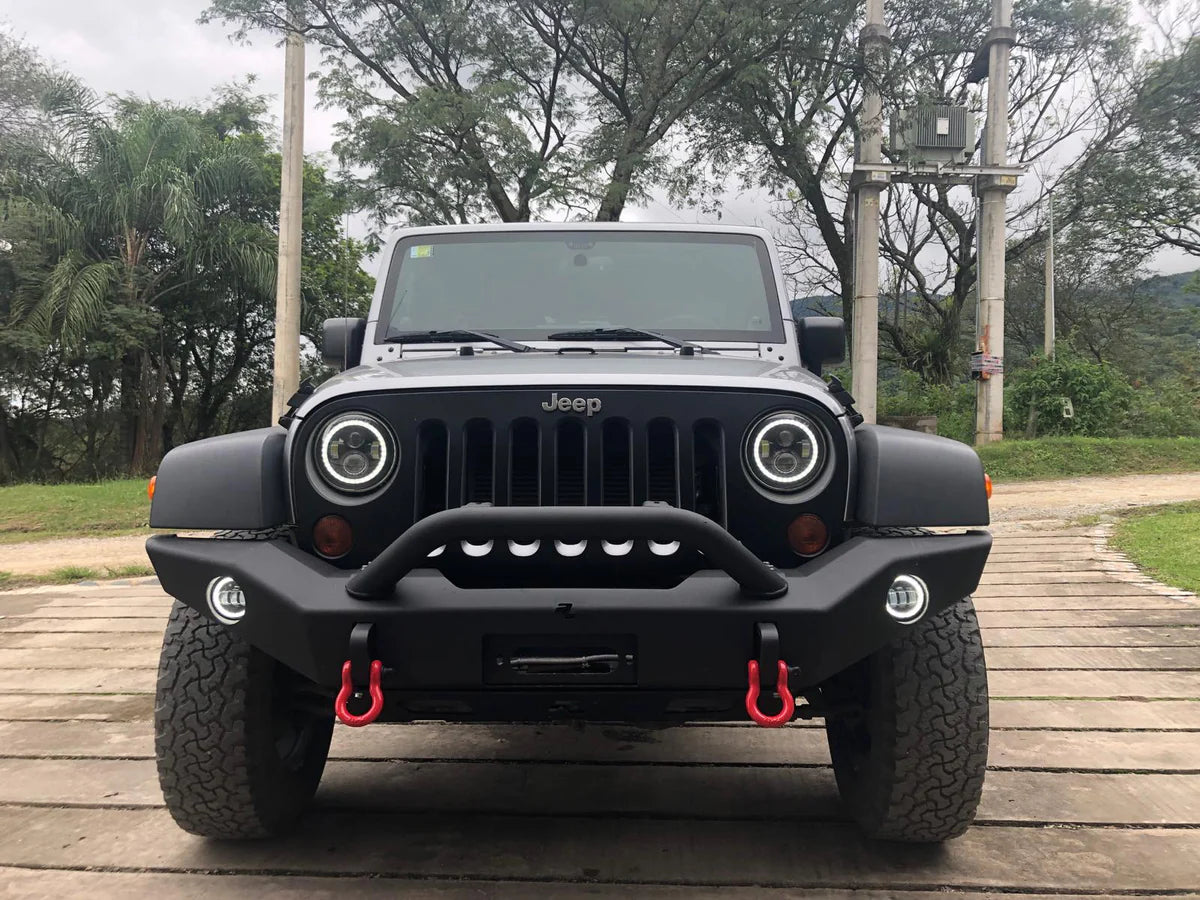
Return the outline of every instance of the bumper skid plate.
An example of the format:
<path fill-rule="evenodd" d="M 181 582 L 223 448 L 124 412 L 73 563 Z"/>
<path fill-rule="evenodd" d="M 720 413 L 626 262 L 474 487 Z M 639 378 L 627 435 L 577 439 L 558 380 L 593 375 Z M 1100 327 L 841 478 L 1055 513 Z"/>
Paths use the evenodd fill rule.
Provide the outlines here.
<path fill-rule="evenodd" d="M 760 656 L 763 622 L 775 626 L 778 658 L 788 660 L 791 691 L 801 693 L 897 638 L 907 627 L 886 612 L 887 590 L 898 575 L 917 575 L 929 588 L 929 617 L 976 590 L 992 540 L 983 531 L 914 537 L 854 537 L 796 569 L 773 569 L 715 524 L 691 512 L 667 508 L 476 508 L 439 512 L 410 529 L 362 571 L 342 570 L 281 540 L 250 542 L 154 535 L 146 547 L 165 591 L 208 616 L 206 588 L 217 576 L 231 576 L 245 595 L 245 616 L 233 627 L 253 645 L 332 692 L 338 689 L 355 625 L 372 625 L 374 656 L 383 661 L 384 721 L 423 718 L 505 721 L 571 718 L 636 721 L 745 718 L 747 660 Z M 677 541 L 702 553 L 709 566 L 672 587 L 582 588 L 459 588 L 425 561 L 432 550 L 453 540 L 532 540 L 551 536 L 564 540 L 595 539 Z M 764 691 L 774 684 L 771 673 L 763 672 Z"/>

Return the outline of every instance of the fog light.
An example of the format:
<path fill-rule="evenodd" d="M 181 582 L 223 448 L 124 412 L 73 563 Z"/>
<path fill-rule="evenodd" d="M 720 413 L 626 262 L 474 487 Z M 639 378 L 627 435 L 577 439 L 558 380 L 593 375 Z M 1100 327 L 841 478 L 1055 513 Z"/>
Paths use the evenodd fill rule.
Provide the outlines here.
<path fill-rule="evenodd" d="M 225 624 L 232 625 L 237 623 L 243 618 L 245 611 L 245 598 L 242 590 L 232 577 L 226 576 L 219 576 L 210 582 L 207 589 L 207 597 L 208 605 L 215 618 Z"/>
<path fill-rule="evenodd" d="M 827 527 L 821 518 L 813 514 L 806 513 L 799 516 L 788 526 L 787 535 L 790 546 L 798 555 L 806 557 L 814 556 L 822 552 L 828 544 L 829 538 Z"/>
<path fill-rule="evenodd" d="M 912 623 L 921 617 L 928 606 L 929 594 L 927 586 L 920 578 L 910 575 L 899 575 L 894 580 L 887 593 L 886 610 L 895 619 L 903 623 Z"/>
<path fill-rule="evenodd" d="M 326 515 L 317 520 L 313 528 L 313 544 L 318 553 L 329 559 L 335 559 L 348 553 L 352 545 L 352 530 L 349 522 L 339 515 Z"/>

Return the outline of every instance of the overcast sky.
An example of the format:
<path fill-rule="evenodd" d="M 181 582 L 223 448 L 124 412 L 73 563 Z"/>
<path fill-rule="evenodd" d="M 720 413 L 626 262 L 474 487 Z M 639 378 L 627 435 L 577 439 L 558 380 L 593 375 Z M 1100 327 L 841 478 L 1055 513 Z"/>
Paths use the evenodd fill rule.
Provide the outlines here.
<path fill-rule="evenodd" d="M 283 51 L 269 35 L 253 35 L 249 44 L 231 42 L 223 25 L 196 23 L 208 0 L 0 0 L 0 22 L 100 92 L 133 93 L 157 99 L 183 102 L 205 98 L 215 86 L 252 74 L 257 77 L 257 91 L 271 96 L 277 123 L 281 116 Z M 314 86 L 310 86 L 306 98 L 305 147 L 306 153 L 330 152 L 339 111 L 317 109 Z M 722 220 L 728 224 L 773 226 L 769 205 L 762 196 L 725 197 Z M 675 209 L 664 203 L 655 203 L 644 209 L 628 210 L 626 220 L 702 222 L 708 218 L 697 211 Z M 1195 260 L 1172 253 L 1155 261 L 1160 272 L 1195 268 Z M 316 50 L 308 49 L 309 72 L 318 61 Z"/>

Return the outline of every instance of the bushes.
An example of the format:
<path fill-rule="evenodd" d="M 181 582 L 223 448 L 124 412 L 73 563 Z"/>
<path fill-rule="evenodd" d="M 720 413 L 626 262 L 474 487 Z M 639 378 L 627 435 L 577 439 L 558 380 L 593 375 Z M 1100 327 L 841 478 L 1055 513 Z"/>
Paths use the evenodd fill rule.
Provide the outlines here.
<path fill-rule="evenodd" d="M 1089 436 L 1116 435 L 1126 432 L 1128 418 L 1135 401 L 1135 391 L 1117 369 L 1088 360 L 1064 347 L 1058 351 L 1054 360 L 1036 359 L 1031 367 L 1014 374 L 1007 384 L 1006 433 L 1013 435 L 1024 433 L 1030 437 L 1041 435 L 1082 435 Z M 1064 417 L 1064 407 L 1069 399 L 1072 415 Z"/>
<path fill-rule="evenodd" d="M 925 385 L 914 372 L 901 371 L 893 378 L 879 383 L 878 414 L 884 416 L 936 415 L 938 419 L 938 434 L 968 443 L 974 441 L 975 399 L 975 385 L 970 382 L 951 385 Z"/>

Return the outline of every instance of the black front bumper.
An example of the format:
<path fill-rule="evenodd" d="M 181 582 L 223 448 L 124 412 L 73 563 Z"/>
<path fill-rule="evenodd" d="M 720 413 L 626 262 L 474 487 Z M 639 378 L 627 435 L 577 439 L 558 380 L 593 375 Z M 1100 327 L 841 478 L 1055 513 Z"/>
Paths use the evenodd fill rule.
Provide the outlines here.
<path fill-rule="evenodd" d="M 371 565 L 358 572 L 339 569 L 281 540 L 256 542 L 154 536 L 146 547 L 165 591 L 207 616 L 206 588 L 216 576 L 231 575 L 247 597 L 244 619 L 234 627 L 253 645 L 326 688 L 336 689 L 354 625 L 371 623 L 375 656 L 383 661 L 387 719 L 436 718 L 491 720 L 538 720 L 555 717 L 619 720 L 666 720 L 682 718 L 742 718 L 747 661 L 756 655 L 756 625 L 769 622 L 778 628 L 781 658 L 795 670 L 789 683 L 793 690 L 814 686 L 893 640 L 907 628 L 885 612 L 885 595 L 896 574 L 917 575 L 929 586 L 931 616 L 975 590 L 992 543 L 988 532 L 916 537 L 855 537 L 795 570 L 775 570 L 758 562 L 726 532 L 696 514 L 674 509 L 575 509 L 535 508 L 520 510 L 476 508 L 447 511 L 411 529 Z M 414 567 L 436 546 L 451 539 L 528 541 L 549 531 L 566 540 L 596 538 L 681 541 L 703 552 L 711 565 L 671 588 L 458 588 L 436 569 Z M 503 665 L 529 652 L 566 656 L 613 653 L 622 660 L 615 669 L 559 676 L 519 672 Z"/>

